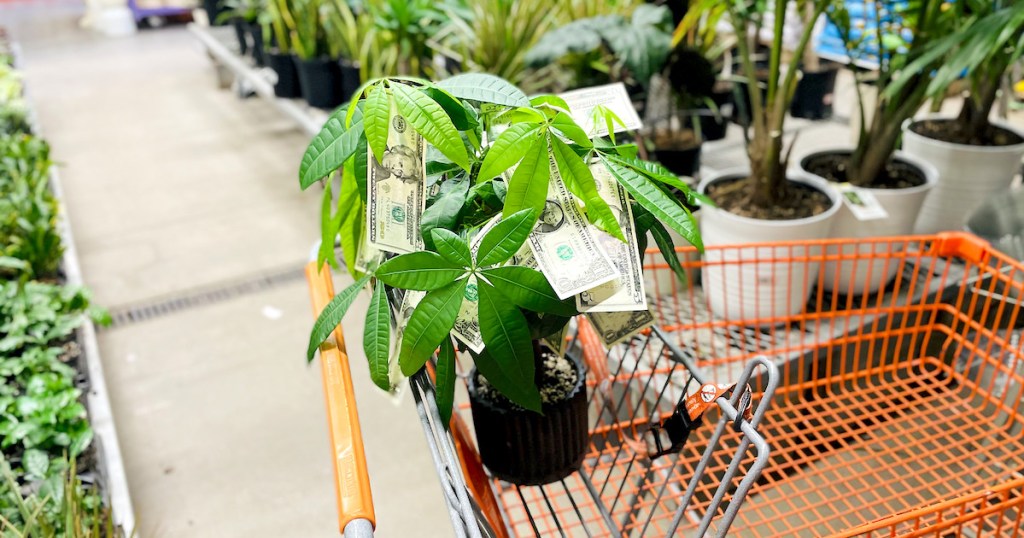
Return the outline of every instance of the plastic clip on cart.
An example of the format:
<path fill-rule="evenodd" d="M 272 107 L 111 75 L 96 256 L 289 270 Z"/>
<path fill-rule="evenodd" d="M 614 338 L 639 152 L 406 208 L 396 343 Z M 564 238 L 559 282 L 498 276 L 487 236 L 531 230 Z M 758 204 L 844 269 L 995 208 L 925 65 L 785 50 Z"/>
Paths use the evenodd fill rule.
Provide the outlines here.
<path fill-rule="evenodd" d="M 582 317 L 570 344 L 582 348 L 587 363 L 591 429 L 590 447 L 580 470 L 561 481 L 539 487 L 519 487 L 488 478 L 476 456 L 464 407 L 454 415 L 450 436 L 440 425 L 427 371 L 416 374 L 412 386 L 458 536 L 860 536 L 1018 536 L 1024 521 L 1024 421 L 1020 411 L 1024 392 L 1024 309 L 1024 267 L 969 234 L 866 240 L 872 249 L 842 249 L 847 240 L 774 244 L 773 248 L 725 247 L 702 262 L 681 248 L 679 258 L 692 284 L 698 273 L 723 272 L 728 290 L 771 302 L 768 318 L 762 305 L 753 304 L 751 314 L 741 301 L 726 321 L 709 315 L 704 289 L 659 276 L 670 268 L 655 250 L 646 252 L 645 272 L 659 326 L 605 352 L 596 333 Z M 372 510 L 340 331 L 321 348 L 335 453 L 354 457 L 336 460 L 342 526 L 347 532 L 353 521 L 372 522 Z M 701 426 L 694 426 L 680 452 L 649 459 L 640 440 L 654 426 L 671 417 L 680 399 L 705 380 L 752 387 L 718 399 Z M 808 268 L 846 266 L 866 279 L 897 274 L 879 293 L 861 296 L 824 291 L 824 275 Z M 768 285 L 800 286 L 809 291 L 811 299 L 799 315 L 764 292 Z M 308 269 L 317 313 L 331 297 L 330 276 Z M 751 395 L 752 416 L 743 418 L 743 401 Z"/>

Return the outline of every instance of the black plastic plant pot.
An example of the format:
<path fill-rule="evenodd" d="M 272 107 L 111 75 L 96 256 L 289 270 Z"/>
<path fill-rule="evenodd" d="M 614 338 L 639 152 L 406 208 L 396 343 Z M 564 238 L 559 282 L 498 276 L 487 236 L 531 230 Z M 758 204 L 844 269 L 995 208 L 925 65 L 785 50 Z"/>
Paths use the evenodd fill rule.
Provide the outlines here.
<path fill-rule="evenodd" d="M 678 175 L 693 177 L 700 171 L 701 146 L 699 145 L 694 147 L 680 150 L 672 149 L 654 149 L 654 155 L 656 160 L 666 168 Z"/>
<path fill-rule="evenodd" d="M 277 97 L 286 98 L 296 98 L 301 96 L 300 86 L 295 61 L 292 55 L 272 52 L 268 52 L 266 56 L 270 67 L 274 70 L 277 75 L 277 80 L 274 85 L 274 92 Z"/>
<path fill-rule="evenodd" d="M 838 69 L 834 68 L 827 68 L 817 72 L 805 72 L 797 84 L 790 108 L 790 114 L 794 117 L 817 120 L 830 118 L 833 114 L 833 95 Z"/>
<path fill-rule="evenodd" d="M 257 22 L 248 23 L 248 32 L 252 39 L 251 50 L 255 64 L 260 67 L 264 66 L 266 62 L 265 55 L 265 46 L 263 40 L 262 26 Z"/>
<path fill-rule="evenodd" d="M 223 5 L 221 0 L 203 0 L 203 7 L 207 14 L 210 25 L 221 26 L 226 23 L 219 17 L 224 13 L 228 9 Z"/>
<path fill-rule="evenodd" d="M 348 102 L 362 83 L 359 66 L 346 59 L 341 59 L 338 63 L 340 68 L 341 86 L 341 103 Z"/>
<path fill-rule="evenodd" d="M 247 23 L 242 18 L 232 18 L 232 23 L 239 46 L 239 51 L 240 55 L 245 55 L 249 52 L 248 39 L 248 32 Z"/>
<path fill-rule="evenodd" d="M 714 91 L 710 97 L 717 107 L 717 115 L 708 109 L 705 114 L 700 117 L 700 121 L 702 132 L 702 136 L 705 141 L 712 141 L 724 139 L 727 133 L 728 118 L 733 97 L 733 93 L 732 86 L 730 85 L 720 91 Z"/>
<path fill-rule="evenodd" d="M 296 64 L 302 96 L 312 107 L 324 109 L 333 109 L 342 103 L 342 81 L 341 68 L 337 61 L 322 58 L 314 59 L 296 59 Z"/>
<path fill-rule="evenodd" d="M 577 383 L 567 399 L 560 402 L 543 406 L 543 415 L 519 407 L 504 400 L 500 403 L 493 398 L 480 394 L 476 369 L 470 374 L 469 394 L 474 425 L 481 460 L 493 476 L 517 485 L 542 485 L 562 479 L 578 469 L 585 455 L 589 441 L 587 392 L 585 386 L 585 374 L 579 358 L 571 355 L 567 356 L 574 365 L 577 373 Z"/>

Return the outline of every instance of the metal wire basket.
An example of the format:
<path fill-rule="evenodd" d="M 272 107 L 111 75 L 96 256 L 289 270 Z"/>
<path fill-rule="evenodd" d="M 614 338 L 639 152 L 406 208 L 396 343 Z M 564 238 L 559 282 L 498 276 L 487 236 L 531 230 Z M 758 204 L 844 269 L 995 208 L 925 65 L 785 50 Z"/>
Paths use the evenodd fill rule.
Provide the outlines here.
<path fill-rule="evenodd" d="M 465 405 L 455 415 L 448 435 L 436 414 L 428 373 L 417 374 L 412 384 L 448 498 L 456 534 L 471 536 L 703 536 L 1018 535 L 1024 522 L 1024 423 L 1019 418 L 1024 370 L 1021 330 L 1024 325 L 1024 268 L 971 235 L 953 234 L 939 236 L 788 243 L 713 248 L 701 259 L 685 248 L 677 255 L 689 279 L 684 283 L 673 277 L 665 260 L 653 250 L 646 254 L 647 289 L 659 326 L 605 352 L 591 326 L 581 318 L 572 343 L 582 349 L 588 369 L 591 445 L 581 469 L 564 480 L 541 487 L 518 487 L 488 478 L 475 453 Z M 721 398 L 679 453 L 650 460 L 636 444 L 649 426 L 670 416 L 680 398 L 696 389 L 694 382 L 738 383 L 730 398 Z M 707 294 L 740 292 L 745 300 L 726 301 L 732 312 L 712 316 Z M 807 303 L 794 309 L 791 294 L 774 294 L 776 286 L 802 290 Z M 753 414 L 744 420 L 741 400 L 749 384 Z"/>

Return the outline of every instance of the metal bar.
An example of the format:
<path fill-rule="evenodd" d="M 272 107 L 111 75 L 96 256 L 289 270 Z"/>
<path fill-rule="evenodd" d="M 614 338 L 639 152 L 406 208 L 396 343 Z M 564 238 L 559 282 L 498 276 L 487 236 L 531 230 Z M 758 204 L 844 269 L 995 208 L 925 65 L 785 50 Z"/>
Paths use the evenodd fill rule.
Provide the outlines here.
<path fill-rule="evenodd" d="M 369 521 L 365 519 L 354 519 L 345 526 L 344 531 L 344 538 L 372 538 L 374 534 L 373 524 Z"/>
<path fill-rule="evenodd" d="M 276 97 L 272 84 L 262 72 L 252 67 L 244 60 L 229 49 L 212 34 L 209 28 L 191 22 L 187 28 L 199 39 L 216 61 L 234 73 L 238 78 L 243 80 L 250 85 L 254 92 L 262 98 L 273 104 L 287 116 L 293 120 L 308 136 L 316 136 L 323 126 L 325 119 L 318 119 L 311 114 L 311 110 L 302 106 L 295 101 Z"/>
<path fill-rule="evenodd" d="M 614 538 L 621 538 L 621 531 L 616 527 L 615 522 L 604 503 L 600 500 L 601 498 L 594 485 L 588 477 L 584 473 L 580 472 L 578 474 L 590 493 L 608 529 Z"/>

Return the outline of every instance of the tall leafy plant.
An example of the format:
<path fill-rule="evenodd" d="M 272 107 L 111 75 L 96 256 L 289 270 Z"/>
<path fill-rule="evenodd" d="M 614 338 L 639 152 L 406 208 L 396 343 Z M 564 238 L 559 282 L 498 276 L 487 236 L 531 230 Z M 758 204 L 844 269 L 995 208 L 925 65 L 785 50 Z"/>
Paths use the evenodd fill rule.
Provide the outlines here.
<path fill-rule="evenodd" d="M 334 262 L 331 247 L 339 235 L 347 269 L 356 281 L 326 307 L 313 327 L 308 350 L 309 358 L 341 320 L 362 288 L 370 284 L 373 289 L 365 324 L 364 345 L 374 383 L 388 389 L 391 310 L 388 299 L 392 291 L 417 291 L 425 293 L 406 324 L 396 361 L 405 376 L 418 371 L 439 347 L 438 372 L 454 372 L 454 348 L 450 335 L 466 296 L 478 297 L 480 329 L 486 348 L 473 356 L 479 370 L 495 388 L 526 409 L 540 410 L 540 395 L 533 381 L 536 368 L 532 341 L 556 333 L 577 313 L 573 302 L 560 300 L 541 271 L 508 263 L 528 238 L 541 214 L 556 170 L 590 224 L 615 238 L 624 239 L 618 218 L 599 194 L 590 165 L 604 166 L 632 199 L 638 239 L 651 230 L 669 261 L 677 260 L 665 225 L 674 229 L 694 245 L 702 245 L 694 219 L 685 206 L 668 192 L 673 187 L 689 194 L 689 189 L 678 177 L 657 165 L 636 158 L 636 147 L 590 136 L 575 122 L 564 100 L 548 94 L 529 99 L 519 88 L 495 76 L 469 73 L 438 82 L 401 78 L 378 79 L 365 85 L 353 102 L 335 112 L 309 146 L 298 172 L 304 189 L 342 168 L 341 190 L 335 208 L 329 188 L 324 196 L 322 261 Z M 392 105 L 428 144 L 427 181 L 436 193 L 427 201 L 421 227 L 424 250 L 392 257 L 366 274 L 357 269 L 355 260 L 366 219 L 366 172 L 369 153 L 381 157 L 386 148 Z M 438 375 L 439 400 L 450 405 L 455 376 Z M 477 237 L 483 224 L 498 220 L 484 236 Z"/>

